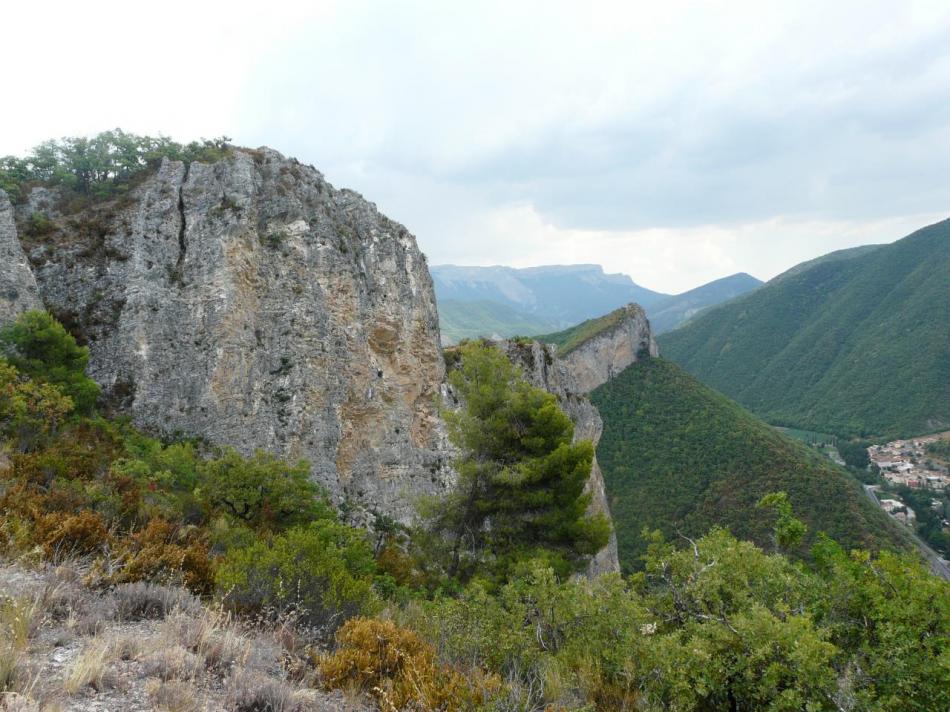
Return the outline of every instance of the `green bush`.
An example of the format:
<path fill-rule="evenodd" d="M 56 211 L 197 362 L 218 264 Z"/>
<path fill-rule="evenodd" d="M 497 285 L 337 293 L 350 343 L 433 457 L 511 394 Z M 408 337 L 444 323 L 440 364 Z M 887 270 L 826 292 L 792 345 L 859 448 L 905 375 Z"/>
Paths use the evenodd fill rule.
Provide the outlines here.
<path fill-rule="evenodd" d="M 329 516 L 331 511 L 328 502 L 319 487 L 309 479 L 311 467 L 303 459 L 293 465 L 260 450 L 247 459 L 232 449 L 228 448 L 218 457 L 201 463 L 198 472 L 198 494 L 211 510 L 224 514 L 253 529 L 273 531 Z"/>
<path fill-rule="evenodd" d="M 216 576 L 217 588 L 225 603 L 234 609 L 245 613 L 260 612 L 276 616 L 294 612 L 307 624 L 332 630 L 352 616 L 374 612 L 379 604 L 373 588 L 375 566 L 371 548 L 363 532 L 330 519 L 326 519 L 290 529 L 286 532 L 230 552 L 224 557 Z"/>
<path fill-rule="evenodd" d="M 23 374 L 33 379 L 56 386 L 73 401 L 77 412 L 87 414 L 92 411 L 100 393 L 99 386 L 84 373 L 89 361 L 89 350 L 77 344 L 74 337 L 46 311 L 29 311 L 20 315 L 17 320 L 0 331 L 0 355 Z"/>
<path fill-rule="evenodd" d="M 625 580 L 616 575 L 561 581 L 542 563 L 525 563 L 495 595 L 476 582 L 456 596 L 441 596 L 404 607 L 397 620 L 437 646 L 441 661 L 474 674 L 494 674 L 506 681 L 506 709 L 580 708 L 587 704 L 602 710 L 835 710 L 907 710 L 946 709 L 950 703 L 950 671 L 945 664 L 950 642 L 950 588 L 918 562 L 887 553 L 874 557 L 859 551 L 849 555 L 827 538 L 819 537 L 813 569 L 737 540 L 723 529 L 718 529 L 678 547 L 651 534 L 645 570 Z M 779 511 L 778 531 L 785 524 Z"/>
<path fill-rule="evenodd" d="M 17 369 L 0 359 L 0 432 L 15 440 L 16 449 L 21 452 L 29 452 L 47 443 L 57 432 L 61 424 L 73 409 L 73 401 L 56 386 L 47 384 L 37 383 L 21 376 Z"/>
<path fill-rule="evenodd" d="M 33 182 L 62 186 L 78 195 L 105 198 L 124 193 L 133 178 L 147 168 L 155 166 L 164 158 L 189 162 L 193 161 L 216 162 L 226 157 L 231 150 L 228 136 L 182 144 L 164 137 L 140 136 L 116 129 L 103 132 L 90 138 L 72 137 L 47 141 L 37 146 L 24 158 L 9 156 L 0 158 L 0 188 L 8 192 L 12 200 L 19 200 L 24 196 L 23 185 Z"/>

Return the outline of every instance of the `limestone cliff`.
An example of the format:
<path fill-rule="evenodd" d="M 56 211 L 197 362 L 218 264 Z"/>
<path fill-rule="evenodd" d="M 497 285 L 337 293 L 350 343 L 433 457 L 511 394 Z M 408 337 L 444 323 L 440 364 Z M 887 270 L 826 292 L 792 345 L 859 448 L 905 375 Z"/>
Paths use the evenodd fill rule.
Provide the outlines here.
<path fill-rule="evenodd" d="M 107 404 L 149 430 L 198 436 L 248 452 L 259 447 L 286 457 L 309 459 L 315 477 L 337 497 L 407 519 L 414 495 L 441 490 L 449 477 L 436 402 L 444 373 L 433 288 L 426 263 L 412 235 L 354 192 L 332 188 L 318 171 L 271 150 L 236 150 L 218 164 L 164 162 L 118 200 L 69 206 L 54 190 L 34 189 L 17 209 L 20 239 L 33 270 L 21 259 L 6 197 L 0 202 L 1 320 L 40 302 L 91 348 L 90 375 L 102 385 Z M 48 218 L 35 230 L 36 214 Z"/>
<path fill-rule="evenodd" d="M 5 192 L 0 189 L 0 323 L 7 321 L 21 312 L 42 307 L 37 292 L 37 285 L 29 264 L 18 240 L 13 208 Z"/>
<path fill-rule="evenodd" d="M 530 383 L 555 395 L 561 407 L 575 424 L 574 440 L 591 440 L 596 448 L 602 432 L 602 422 L 598 411 L 586 397 L 568 364 L 556 358 L 556 351 L 554 347 L 531 340 L 518 340 L 500 341 L 500 345 L 512 362 L 519 366 Z M 592 496 L 591 511 L 610 515 L 603 478 L 595 455 L 587 490 Z M 612 533 L 609 543 L 591 562 L 589 572 L 593 575 L 620 570 L 616 538 Z"/>
<path fill-rule="evenodd" d="M 658 356 L 658 351 L 644 310 L 638 304 L 629 304 L 618 311 L 617 318 L 610 326 L 595 334 L 563 355 L 560 359 L 572 373 L 580 393 L 587 393 L 614 377 L 635 361 L 646 356 Z"/>
<path fill-rule="evenodd" d="M 284 457 L 308 459 L 314 476 L 339 501 L 355 503 L 357 511 L 380 511 L 407 522 L 417 495 L 440 493 L 451 483 L 453 454 L 437 411 L 445 377 L 432 280 L 413 236 L 356 193 L 331 187 L 317 170 L 269 150 L 233 149 L 227 159 L 211 164 L 166 161 L 138 178 L 124 196 L 103 201 L 82 201 L 51 188 L 34 187 L 14 210 L 0 193 L 0 324 L 27 309 L 46 307 L 91 351 L 89 373 L 102 386 L 105 406 L 155 433 L 196 436 L 249 453 L 260 448 Z M 584 395 L 644 352 L 656 353 L 642 309 L 631 305 L 622 320 L 557 360 L 554 348 L 534 342 L 503 342 L 503 347 L 532 383 L 553 393 L 575 423 L 575 438 L 599 440 L 601 419 Z M 595 460 L 589 485 L 595 510 L 609 513 L 601 473 Z M 594 572 L 618 570 L 615 540 L 591 565 Z"/>

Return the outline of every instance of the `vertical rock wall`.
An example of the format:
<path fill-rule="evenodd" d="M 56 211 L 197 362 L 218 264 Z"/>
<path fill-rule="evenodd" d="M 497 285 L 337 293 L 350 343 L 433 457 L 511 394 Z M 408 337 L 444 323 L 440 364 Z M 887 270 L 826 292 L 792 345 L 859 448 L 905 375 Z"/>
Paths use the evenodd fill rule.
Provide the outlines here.
<path fill-rule="evenodd" d="M 42 304 L 38 295 L 36 282 L 27 259 L 19 242 L 14 217 L 14 211 L 6 193 L 0 189 L 0 324 L 14 319 L 20 312 L 41 308 Z"/>
<path fill-rule="evenodd" d="M 50 217 L 53 229 L 39 236 L 20 231 L 43 304 L 91 349 L 90 375 L 102 385 L 108 403 L 151 431 L 198 436 L 248 452 L 261 448 L 286 457 L 309 459 L 315 477 L 336 497 L 407 520 L 416 494 L 441 491 L 450 473 L 445 465 L 436 399 L 444 374 L 433 289 L 426 263 L 411 234 L 353 191 L 333 189 L 318 171 L 267 149 L 235 149 L 229 158 L 214 164 L 166 162 L 123 197 L 96 204 L 68 207 L 48 190 L 35 190 L 17 212 L 21 227 L 38 211 Z M 20 306 L 31 295 L 29 270 L 3 270 L 5 293 L 12 273 Z M 0 250 L 11 246 L 9 211 L 0 204 Z"/>

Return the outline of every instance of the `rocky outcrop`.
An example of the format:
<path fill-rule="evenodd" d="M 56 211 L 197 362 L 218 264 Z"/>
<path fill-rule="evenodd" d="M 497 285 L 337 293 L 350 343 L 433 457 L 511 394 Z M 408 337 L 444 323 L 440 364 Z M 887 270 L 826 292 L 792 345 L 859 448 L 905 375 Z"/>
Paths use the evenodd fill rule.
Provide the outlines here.
<path fill-rule="evenodd" d="M 631 364 L 645 357 L 658 355 L 657 346 L 653 338 L 649 322 L 643 309 L 638 304 L 630 304 L 624 307 L 614 323 L 563 355 L 560 359 L 572 373 L 580 393 L 587 393 L 614 377 Z"/>
<path fill-rule="evenodd" d="M 19 243 L 14 217 L 14 211 L 6 193 L 0 189 L 0 324 L 10 321 L 23 311 L 40 308 L 42 304 L 37 293 L 37 285 L 27 259 Z"/>
<path fill-rule="evenodd" d="M 517 339 L 498 342 L 511 361 L 521 368 L 528 382 L 555 395 L 559 404 L 575 425 L 574 440 L 590 440 L 596 448 L 602 433 L 602 422 L 598 411 L 586 397 L 570 368 L 565 362 L 556 358 L 555 347 L 530 340 Z M 591 512 L 610 514 L 603 478 L 595 455 L 587 488 L 592 497 Z M 616 538 L 613 532 L 608 544 L 592 561 L 588 570 L 591 575 L 620 571 Z"/>
<path fill-rule="evenodd" d="M 13 213 L 5 196 L 0 203 L 0 249 L 2 253 L 0 323 L 29 308 L 46 307 L 91 351 L 89 373 L 102 387 L 107 409 L 130 415 L 136 424 L 158 434 L 195 436 L 248 453 L 259 448 L 287 458 L 307 458 L 314 476 L 340 502 L 349 501 L 357 512 L 380 511 L 404 521 L 411 520 L 418 495 L 440 493 L 453 481 L 453 452 L 438 414 L 440 390 L 446 387 L 433 287 L 425 260 L 411 234 L 354 192 L 332 188 L 318 171 L 270 150 L 233 149 L 229 157 L 215 164 L 164 162 L 119 198 L 70 205 L 55 189 L 33 188 Z M 643 353 L 656 353 L 642 309 L 631 305 L 622 320 L 558 360 L 553 347 L 513 340 L 501 344 L 531 382 L 553 393 L 575 424 L 575 438 L 599 441 L 600 416 L 584 395 Z M 600 471 L 595 459 L 589 484 L 594 510 L 610 514 Z M 616 543 L 613 539 L 592 565 L 593 573 L 618 570 Z"/>
<path fill-rule="evenodd" d="M 407 520 L 415 495 L 440 491 L 450 476 L 436 404 L 444 373 L 433 288 L 426 263 L 412 235 L 355 192 L 334 189 L 318 171 L 272 151 L 235 149 L 227 159 L 214 164 L 165 162 L 121 198 L 68 210 L 47 190 L 33 191 L 18 213 L 22 227 L 39 211 L 51 222 L 41 235 L 20 231 L 44 305 L 91 349 L 90 375 L 101 384 L 108 405 L 151 431 L 198 436 L 248 452 L 261 448 L 284 457 L 309 459 L 314 477 L 336 497 Z M 1 270 L 5 295 L 11 278 L 16 281 L 17 310 L 30 296 L 30 270 Z M 0 246 L 13 246 L 8 209 L 0 214 Z"/>

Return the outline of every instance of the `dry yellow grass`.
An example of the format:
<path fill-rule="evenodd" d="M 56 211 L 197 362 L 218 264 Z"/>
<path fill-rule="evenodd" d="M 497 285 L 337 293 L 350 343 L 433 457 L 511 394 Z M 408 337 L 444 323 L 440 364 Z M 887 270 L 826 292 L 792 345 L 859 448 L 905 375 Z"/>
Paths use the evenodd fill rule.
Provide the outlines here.
<path fill-rule="evenodd" d="M 115 656 L 115 652 L 112 641 L 100 637 L 92 640 L 90 644 L 77 658 L 67 671 L 64 681 L 64 690 L 71 695 L 75 694 L 86 687 L 92 687 L 97 690 L 104 689 L 108 665 Z"/>

